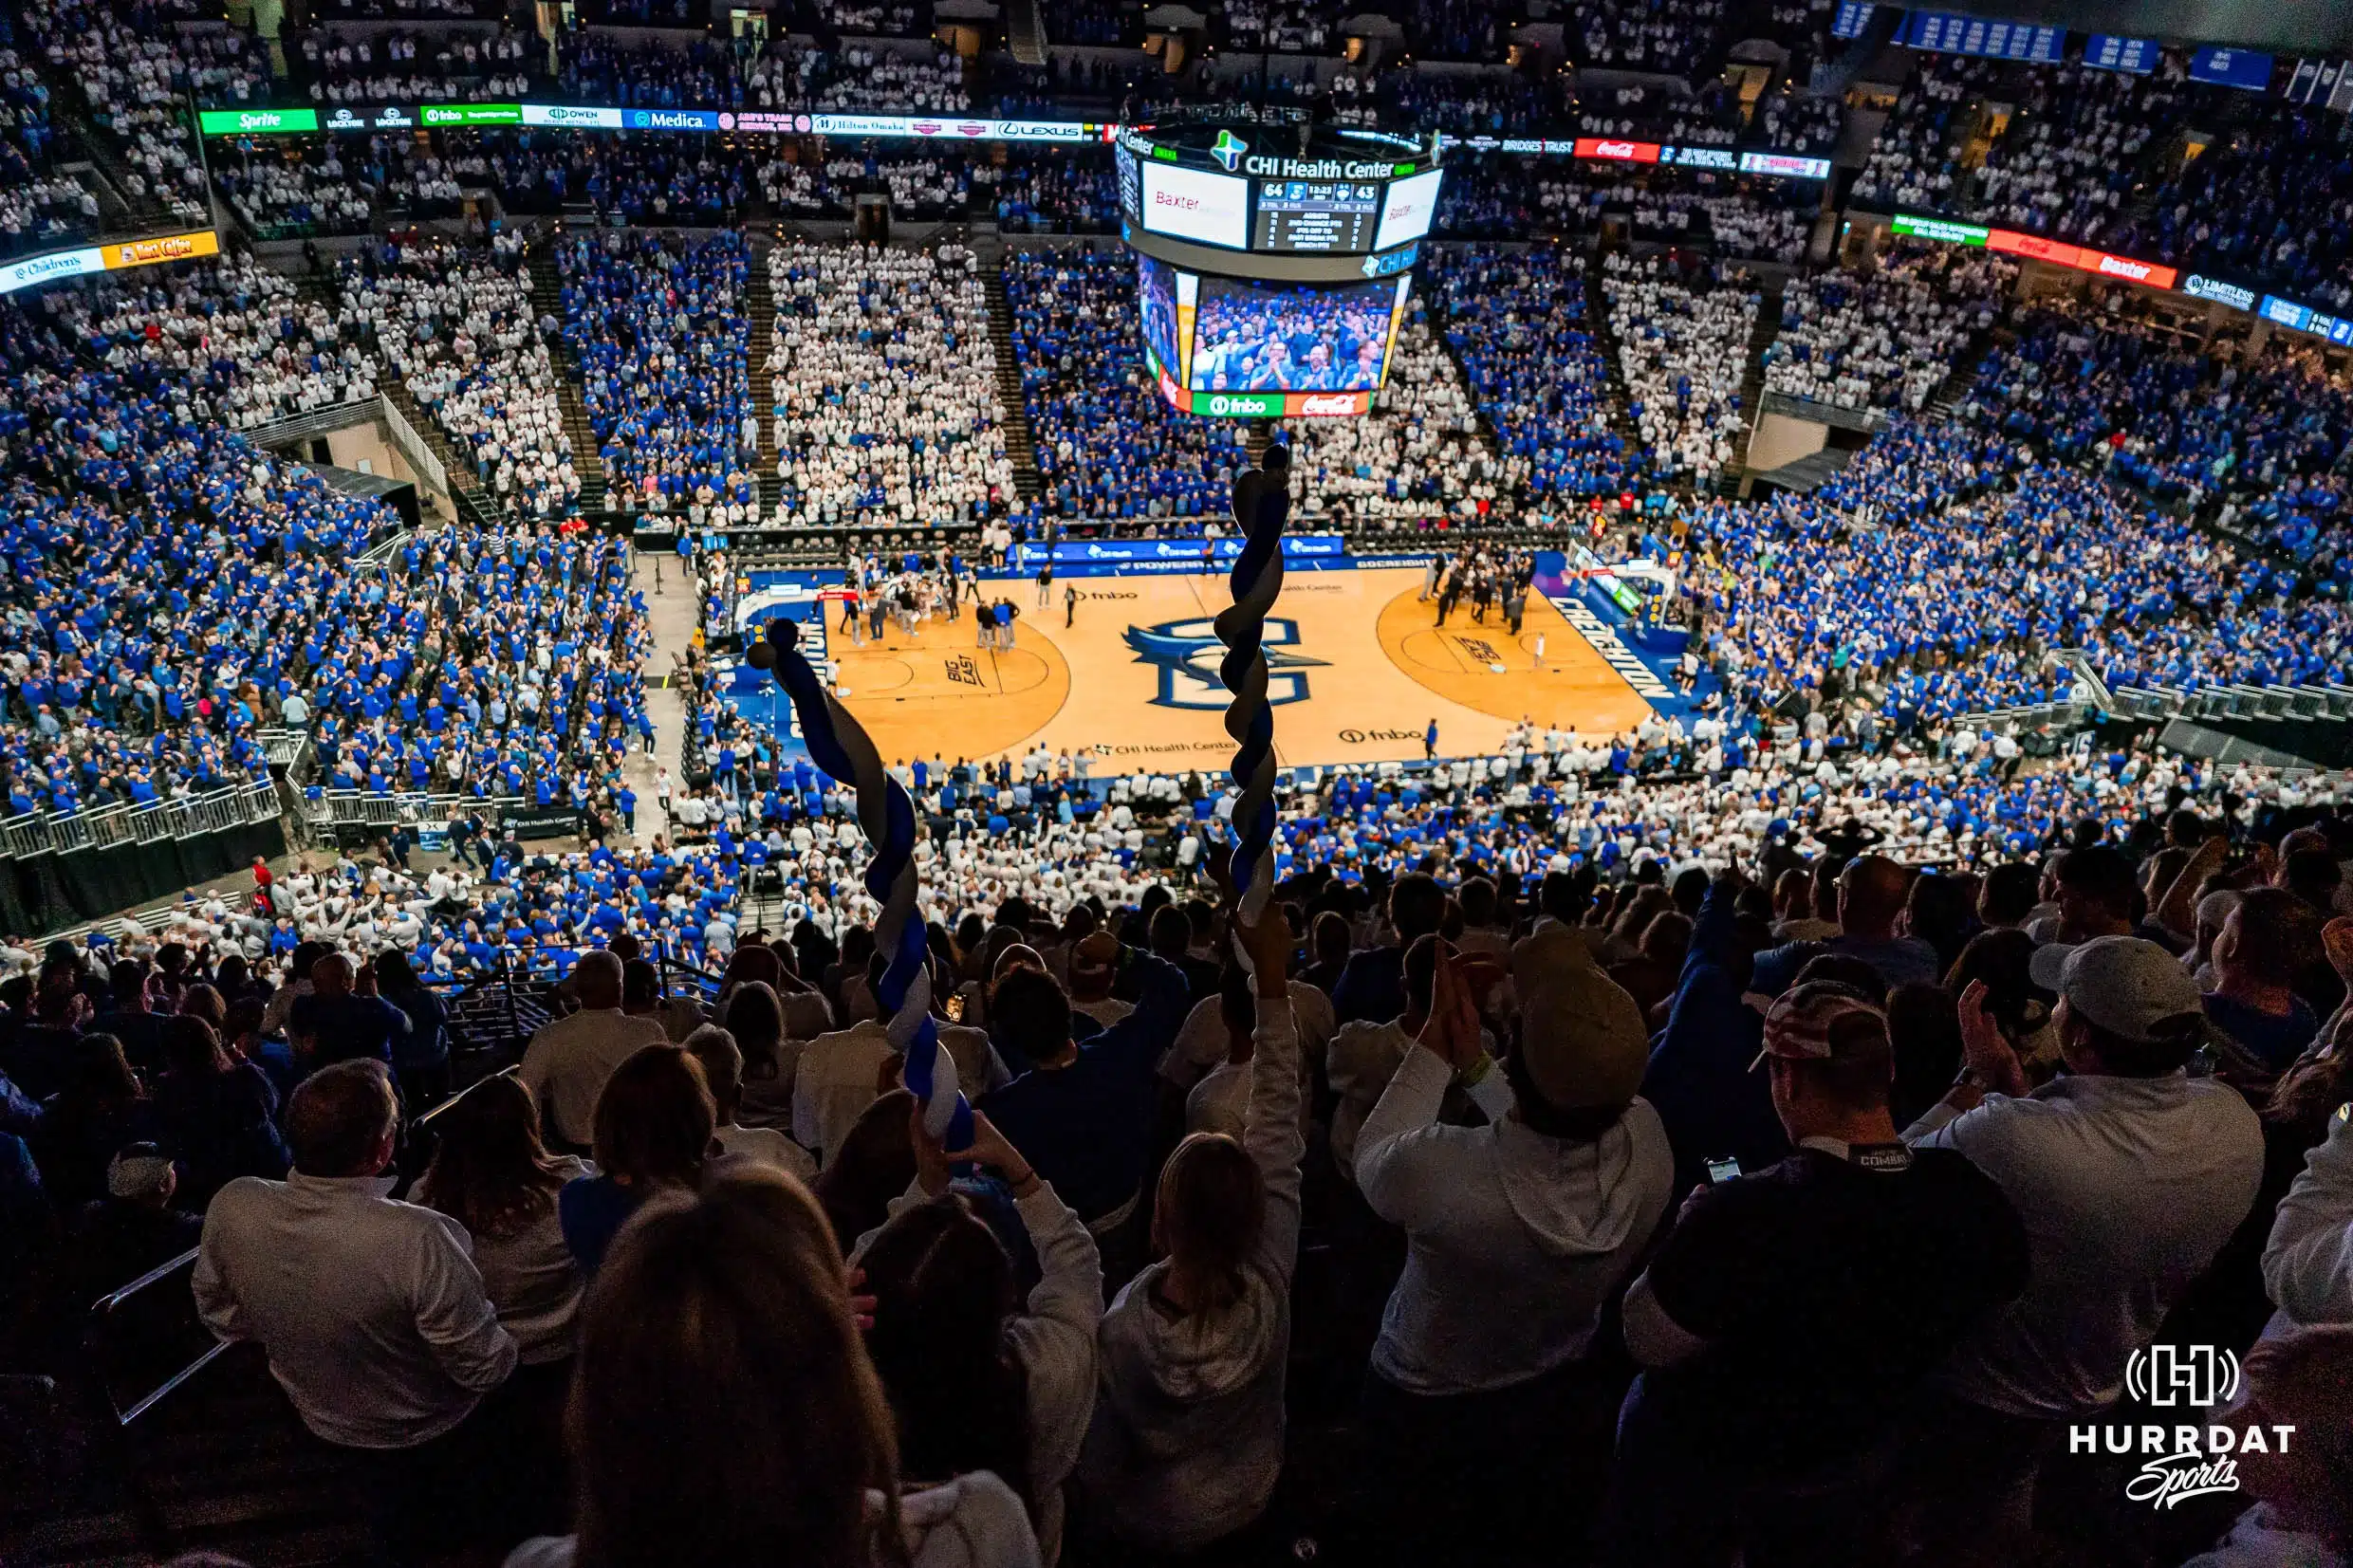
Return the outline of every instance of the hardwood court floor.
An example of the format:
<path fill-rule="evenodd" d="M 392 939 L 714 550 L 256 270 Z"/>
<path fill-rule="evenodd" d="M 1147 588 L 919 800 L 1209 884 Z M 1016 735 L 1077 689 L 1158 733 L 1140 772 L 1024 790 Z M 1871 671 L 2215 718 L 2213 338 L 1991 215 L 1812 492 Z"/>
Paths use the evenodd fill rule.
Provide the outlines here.
<path fill-rule="evenodd" d="M 1210 622 L 1230 602 L 1224 575 L 1080 579 L 1074 622 L 1065 628 L 1062 582 L 1041 611 L 1031 582 L 991 584 L 1022 608 L 1011 650 L 979 650 L 972 618 L 921 624 L 911 638 L 890 626 L 880 643 L 854 644 L 838 629 L 827 635 L 841 695 L 888 759 L 1016 756 L 1041 741 L 1055 752 L 1096 747 L 1098 773 L 1220 767 L 1234 749 L 1221 724 L 1228 697 L 1216 674 L 1223 653 Z M 1487 625 L 1473 624 L 1467 603 L 1436 629 L 1435 602 L 1418 602 L 1419 568 L 1293 573 L 1269 618 L 1267 639 L 1278 755 L 1288 766 L 1418 758 L 1426 723 L 1436 718 L 1441 756 L 1492 751 L 1520 717 L 1591 734 L 1631 729 L 1648 707 L 1551 605 L 1531 595 L 1518 638 L 1491 612 Z"/>

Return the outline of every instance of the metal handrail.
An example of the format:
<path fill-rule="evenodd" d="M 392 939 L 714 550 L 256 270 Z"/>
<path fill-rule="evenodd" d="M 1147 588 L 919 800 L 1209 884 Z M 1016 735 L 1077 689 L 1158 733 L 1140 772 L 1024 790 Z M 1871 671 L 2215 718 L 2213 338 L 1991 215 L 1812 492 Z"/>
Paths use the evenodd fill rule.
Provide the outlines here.
<path fill-rule="evenodd" d="M 99 1346 L 114 1312 L 126 1302 L 182 1272 L 191 1274 L 201 1249 L 193 1247 L 93 1303 L 84 1346 L 93 1363 L 100 1362 Z M 167 1396 L 189 1381 L 229 1350 L 232 1341 L 217 1339 L 206 1350 L 124 1411 L 115 1397 L 113 1390 L 103 1374 L 93 1378 L 119 1426 L 125 1429 Z"/>
<path fill-rule="evenodd" d="M 324 825 L 391 826 L 401 823 L 419 824 L 448 821 L 466 812 L 478 812 L 491 819 L 525 809 L 528 803 L 523 797 L 504 796 L 480 798 L 459 794 L 403 791 L 377 792 L 364 790 L 314 788 L 305 795 L 304 815 L 311 823 Z"/>
<path fill-rule="evenodd" d="M 192 1274 L 201 1248 L 191 1248 L 92 1303 L 85 1337 L 85 1351 L 94 1365 L 102 1362 L 100 1347 L 114 1314 L 123 1305 L 176 1278 Z M 127 1428 L 228 1352 L 235 1341 L 216 1338 L 211 1346 L 124 1409 L 102 1374 L 94 1378 L 119 1428 Z M 519 1069 L 519 1063 L 506 1066 L 410 1120 L 411 1131 L 428 1127 L 489 1078 L 511 1078 Z"/>
<path fill-rule="evenodd" d="M 518 1074 L 521 1063 L 509 1064 L 488 1075 L 413 1118 L 411 1126 L 412 1131 L 431 1125 L 484 1082 L 496 1079 L 511 1078 Z"/>
<path fill-rule="evenodd" d="M 0 856 L 21 857 L 186 838 L 273 820 L 281 814 L 281 803 L 273 782 L 250 781 L 185 799 L 115 804 L 72 812 L 32 812 L 0 820 Z"/>

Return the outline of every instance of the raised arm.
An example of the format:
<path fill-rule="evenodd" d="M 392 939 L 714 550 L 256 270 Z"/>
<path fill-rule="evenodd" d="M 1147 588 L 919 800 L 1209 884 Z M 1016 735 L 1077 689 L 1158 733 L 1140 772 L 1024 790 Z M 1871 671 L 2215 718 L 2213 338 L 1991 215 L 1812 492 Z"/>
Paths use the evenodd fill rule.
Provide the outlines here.
<path fill-rule="evenodd" d="M 2260 1265 L 2270 1299 L 2294 1321 L 2305 1326 L 2353 1321 L 2353 1123 L 2333 1119 L 2327 1139 L 2310 1151 L 2306 1167 L 2279 1205 Z"/>
<path fill-rule="evenodd" d="M 1259 1244 L 1259 1262 L 1275 1279 L 1288 1284 L 1295 1266 L 1301 1222 L 1301 1167 L 1306 1142 L 1300 1117 L 1302 1096 L 1298 1033 L 1286 976 L 1291 943 L 1282 911 L 1269 907 L 1254 929 L 1236 925 L 1237 934 L 1251 955 L 1257 998 L 1251 1087 L 1243 1141 L 1265 1184 L 1265 1219 Z"/>
<path fill-rule="evenodd" d="M 1415 1149 L 1430 1140 L 1417 1135 L 1436 1126 L 1445 1093 L 1459 1066 L 1473 1065 L 1482 1054 L 1476 1019 L 1452 956 L 1441 955 L 1436 970 L 1432 1011 L 1416 1044 L 1409 1048 L 1359 1135 L 1356 1159 L 1359 1189 L 1377 1214 L 1409 1229 L 1434 1222 L 1454 1207 L 1454 1197 L 1436 1183 L 1417 1178 L 1413 1172 Z"/>

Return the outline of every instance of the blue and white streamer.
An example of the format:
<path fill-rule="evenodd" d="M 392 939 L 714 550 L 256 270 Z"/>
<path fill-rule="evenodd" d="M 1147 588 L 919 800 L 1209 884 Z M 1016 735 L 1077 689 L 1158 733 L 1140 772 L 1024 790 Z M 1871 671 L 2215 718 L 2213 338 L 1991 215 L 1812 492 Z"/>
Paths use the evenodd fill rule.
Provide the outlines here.
<path fill-rule="evenodd" d="M 923 1108 L 925 1127 L 948 1150 L 970 1148 L 973 1127 L 971 1107 L 959 1089 L 954 1061 L 940 1041 L 933 1016 L 926 929 L 917 908 L 917 882 L 914 862 L 917 830 L 913 802 L 904 787 L 886 771 L 870 738 L 855 718 L 828 692 L 813 666 L 799 650 L 799 624 L 781 617 L 767 623 L 764 640 L 751 646 L 747 656 L 754 668 L 770 669 L 793 704 L 805 743 L 817 767 L 856 788 L 859 823 L 875 854 L 863 876 L 868 891 L 882 907 L 875 928 L 878 948 L 890 956 L 878 988 L 878 1001 L 888 1013 L 887 1032 L 894 1047 L 904 1055 L 903 1081 Z"/>
<path fill-rule="evenodd" d="M 1230 774 L 1241 792 L 1232 816 L 1236 837 L 1229 868 L 1244 921 L 1255 925 L 1270 895 L 1272 858 L 1269 850 L 1275 831 L 1273 721 L 1268 698 L 1269 672 L 1262 646 L 1266 617 L 1281 592 L 1285 573 L 1281 542 L 1288 507 L 1288 448 L 1270 444 L 1256 470 L 1244 472 L 1235 482 L 1232 505 L 1233 520 L 1246 532 L 1244 546 L 1230 574 L 1231 606 L 1213 622 L 1215 633 L 1228 651 L 1220 665 L 1220 678 L 1232 695 L 1223 724 L 1237 746 Z"/>

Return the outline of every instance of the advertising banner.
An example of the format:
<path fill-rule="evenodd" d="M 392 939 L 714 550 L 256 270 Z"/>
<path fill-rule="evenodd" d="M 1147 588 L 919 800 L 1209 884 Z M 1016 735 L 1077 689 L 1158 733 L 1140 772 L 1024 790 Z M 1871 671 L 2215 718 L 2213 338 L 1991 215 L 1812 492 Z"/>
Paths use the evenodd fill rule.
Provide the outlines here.
<path fill-rule="evenodd" d="M 210 230 L 67 249 L 0 265 L 0 296 L 51 282 L 109 271 L 216 255 L 219 249 L 217 234 Z"/>
<path fill-rule="evenodd" d="M 1244 542 L 1239 536 L 1213 540 L 1113 540 L 1055 543 L 1049 550 L 1055 566 L 1086 565 L 1123 566 L 1165 563 L 1177 564 L 1230 563 L 1240 556 Z M 1345 554 L 1345 542 L 1341 536 L 1286 535 L 1281 542 L 1285 559 L 1334 559 Z M 1031 570 L 1045 562 L 1050 546 L 1027 543 L 1014 545 L 1012 554 L 1015 564 Z"/>
<path fill-rule="evenodd" d="M 521 105 L 521 120 L 524 125 L 564 128 L 619 130 L 623 128 L 623 111 L 617 107 L 609 108 L 526 103 Z"/>
<path fill-rule="evenodd" d="M 199 128 L 205 136 L 264 134 L 291 134 L 314 132 L 320 128 L 319 114 L 315 109 L 247 109 L 200 111 Z"/>
<path fill-rule="evenodd" d="M 443 104 L 422 106 L 420 112 L 423 124 L 427 126 L 465 126 L 493 124 L 523 124 L 521 104 Z"/>
<path fill-rule="evenodd" d="M 1749 152 L 1740 155 L 1739 167 L 1745 173 L 1813 180 L 1828 180 L 1833 168 L 1828 158 L 1769 152 Z"/>
<path fill-rule="evenodd" d="M 1582 158 L 1645 163 L 1658 163 L 1661 159 L 1662 144 L 1609 138 L 1579 138 L 1573 143 L 1574 156 Z"/>

